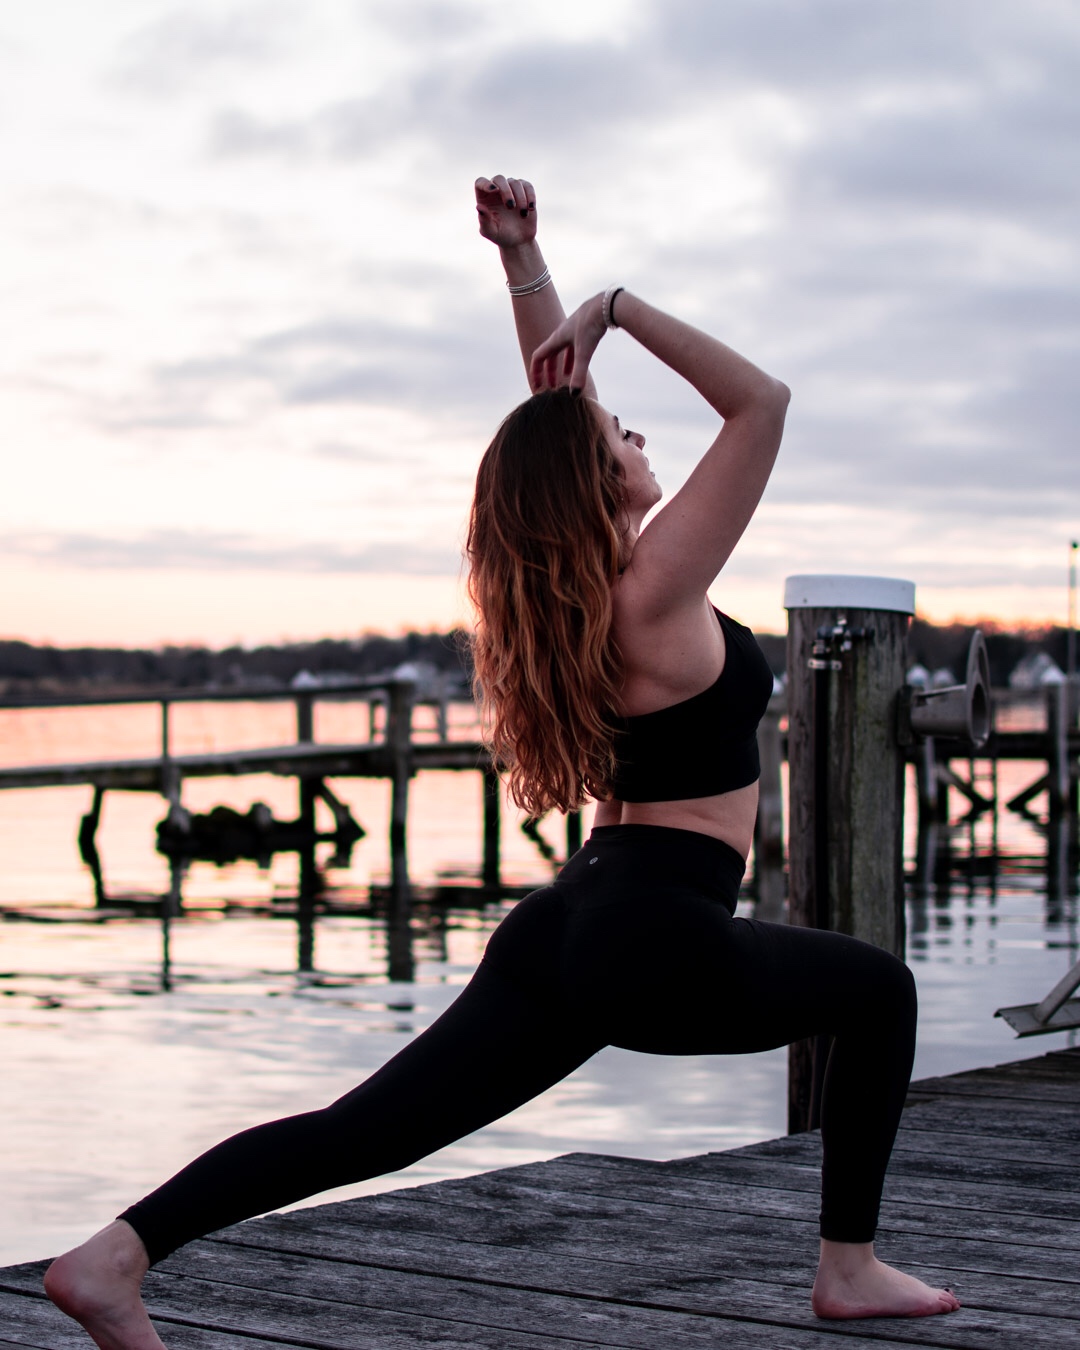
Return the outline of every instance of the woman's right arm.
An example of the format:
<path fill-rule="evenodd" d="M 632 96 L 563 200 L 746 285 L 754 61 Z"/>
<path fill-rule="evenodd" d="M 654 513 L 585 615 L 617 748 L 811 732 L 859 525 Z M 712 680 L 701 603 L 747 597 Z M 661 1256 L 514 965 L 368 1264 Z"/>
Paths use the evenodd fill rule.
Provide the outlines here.
<path fill-rule="evenodd" d="M 481 234 L 499 247 L 508 287 L 523 287 L 542 279 L 547 270 L 536 236 L 537 228 L 536 195 L 529 181 L 497 175 L 492 178 L 478 178 L 475 185 L 477 209 Z M 553 281 L 548 281 L 537 290 L 511 296 L 516 332 L 527 376 L 533 352 L 562 323 L 566 316 Z M 586 393 L 596 398 L 595 386 L 588 376 Z M 540 386 L 529 381 L 534 393 Z"/>
<path fill-rule="evenodd" d="M 636 543 L 629 572 L 633 572 L 633 590 L 665 607 L 696 603 L 721 570 L 749 522 L 765 488 L 780 445 L 790 390 L 726 345 L 621 289 L 611 305 L 611 318 L 645 348 L 688 381 L 724 420 L 721 430 L 677 495 L 652 518 Z M 537 386 L 568 379 L 573 387 L 581 388 L 593 353 L 605 331 L 602 295 L 587 300 L 533 355 L 532 376 Z"/>

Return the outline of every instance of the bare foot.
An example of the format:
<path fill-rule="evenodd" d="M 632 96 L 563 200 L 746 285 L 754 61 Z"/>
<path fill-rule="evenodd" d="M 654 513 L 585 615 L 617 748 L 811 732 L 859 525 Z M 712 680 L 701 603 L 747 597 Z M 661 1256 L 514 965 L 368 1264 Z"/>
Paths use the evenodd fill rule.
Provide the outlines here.
<path fill-rule="evenodd" d="M 101 1350 L 167 1350 L 151 1325 L 140 1295 L 140 1285 L 149 1265 L 145 1249 L 134 1229 L 118 1219 L 84 1243 L 55 1260 L 45 1274 L 45 1291 L 56 1306 L 82 1326 Z"/>
<path fill-rule="evenodd" d="M 951 1291 L 936 1289 L 879 1261 L 874 1254 L 873 1245 L 822 1241 L 820 1263 L 811 1298 L 813 1311 L 821 1318 L 840 1319 L 888 1316 L 923 1316 L 957 1311 L 961 1305 Z"/>

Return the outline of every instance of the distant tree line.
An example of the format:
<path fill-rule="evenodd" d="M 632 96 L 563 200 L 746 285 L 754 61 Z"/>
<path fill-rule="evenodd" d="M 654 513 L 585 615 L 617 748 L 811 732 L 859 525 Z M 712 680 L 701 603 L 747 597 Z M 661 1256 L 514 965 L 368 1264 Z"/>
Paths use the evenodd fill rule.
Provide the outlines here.
<path fill-rule="evenodd" d="M 399 637 L 368 635 L 348 640 L 326 640 L 249 648 L 235 646 L 219 649 L 196 646 L 171 646 L 155 649 L 39 646 L 16 640 L 0 640 L 0 693 L 9 695 L 97 690 L 261 686 L 286 686 L 304 670 L 314 676 L 343 675 L 362 677 L 384 674 L 409 661 L 469 679 L 471 675 L 467 633 L 457 630 L 445 634 L 412 632 Z M 1063 670 L 1066 664 L 1067 631 L 1063 626 L 1009 632 L 984 625 L 993 684 L 1002 685 L 1022 658 L 1032 651 L 1046 651 Z M 909 660 L 932 671 L 948 667 L 961 680 L 974 625 L 956 624 L 937 626 L 915 618 L 909 636 Z M 786 638 L 782 635 L 757 635 L 774 674 L 781 675 L 786 667 Z"/>
<path fill-rule="evenodd" d="M 344 675 L 363 677 L 384 674 L 405 663 L 419 663 L 468 678 L 470 671 L 466 634 L 455 631 L 445 634 L 412 632 L 399 637 L 371 635 L 349 640 L 325 640 L 250 648 L 235 646 L 219 649 L 196 646 L 170 646 L 152 650 L 117 648 L 36 646 L 22 641 L 0 640 L 0 692 L 10 695 L 74 690 L 145 689 L 288 685 L 302 671 L 315 676 Z"/>

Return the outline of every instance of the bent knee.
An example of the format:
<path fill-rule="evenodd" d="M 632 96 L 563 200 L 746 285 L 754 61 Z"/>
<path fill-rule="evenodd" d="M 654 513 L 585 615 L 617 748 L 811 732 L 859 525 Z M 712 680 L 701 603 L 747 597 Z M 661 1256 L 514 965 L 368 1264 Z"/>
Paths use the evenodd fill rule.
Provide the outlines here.
<path fill-rule="evenodd" d="M 877 954 L 870 982 L 879 1007 L 888 1008 L 895 1015 L 906 1016 L 914 1019 L 917 1015 L 918 998 L 915 978 L 910 968 L 903 960 L 882 949 L 874 948 Z"/>

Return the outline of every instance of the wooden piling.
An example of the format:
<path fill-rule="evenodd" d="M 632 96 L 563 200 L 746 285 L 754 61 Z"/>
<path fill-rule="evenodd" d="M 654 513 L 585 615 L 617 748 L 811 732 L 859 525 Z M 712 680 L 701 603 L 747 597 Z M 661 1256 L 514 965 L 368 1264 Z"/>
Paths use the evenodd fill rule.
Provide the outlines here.
<path fill-rule="evenodd" d="M 1070 710 L 1069 690 L 1067 684 L 1051 684 L 1046 687 L 1046 716 L 1048 747 L 1048 764 L 1047 783 L 1050 817 L 1058 817 L 1068 808 L 1070 796 L 1069 716 Z"/>
<path fill-rule="evenodd" d="M 411 718 L 415 689 L 413 681 L 395 680 L 388 684 L 387 741 L 391 755 L 391 811 L 390 827 L 391 889 L 396 897 L 407 896 L 409 884 L 407 854 L 407 823 L 409 782 L 412 770 Z"/>
<path fill-rule="evenodd" d="M 934 738 L 927 737 L 912 748 L 911 752 L 915 767 L 920 830 L 948 819 L 948 785 L 942 781 L 939 774 Z"/>
<path fill-rule="evenodd" d="M 570 859 L 582 846 L 582 820 L 580 811 L 570 811 L 566 817 L 566 857 Z"/>
<path fill-rule="evenodd" d="M 784 602 L 788 610 L 789 812 L 789 921 L 853 935 L 902 956 L 904 951 L 904 905 L 902 847 L 904 754 L 896 735 L 896 702 L 905 677 L 909 617 L 915 607 L 913 584 L 884 578 L 827 577 L 789 577 Z M 803 1042 L 791 1047 L 789 1066 L 789 1133 L 815 1127 L 820 1084 L 827 1047 Z"/>
<path fill-rule="evenodd" d="M 482 881 L 485 887 L 497 888 L 500 880 L 500 861 L 501 783 L 497 771 L 490 765 L 482 769 L 483 822 Z"/>
<path fill-rule="evenodd" d="M 319 885 L 315 854 L 316 826 L 316 804 L 322 779 L 309 775 L 300 775 L 298 779 L 298 818 L 303 836 L 303 843 L 299 851 L 299 872 L 297 902 L 298 926 L 298 970 L 306 972 L 314 970 L 314 907 Z M 311 693 L 300 693 L 295 699 L 297 742 L 302 743 L 314 743 L 314 701 Z"/>
<path fill-rule="evenodd" d="M 309 693 L 297 694 L 295 701 L 297 738 L 297 742 L 309 743 L 314 741 L 313 696 Z"/>
<path fill-rule="evenodd" d="M 757 731 L 761 767 L 759 798 L 754 840 L 754 877 L 756 894 L 755 917 L 763 921 L 778 922 L 783 920 L 785 895 L 783 868 L 784 861 L 782 767 L 784 755 L 780 708 L 771 705 Z"/>

